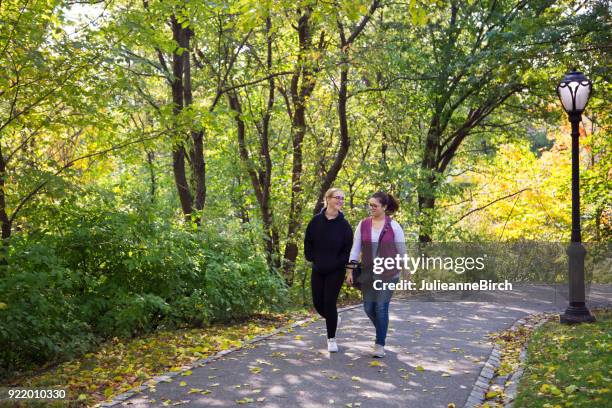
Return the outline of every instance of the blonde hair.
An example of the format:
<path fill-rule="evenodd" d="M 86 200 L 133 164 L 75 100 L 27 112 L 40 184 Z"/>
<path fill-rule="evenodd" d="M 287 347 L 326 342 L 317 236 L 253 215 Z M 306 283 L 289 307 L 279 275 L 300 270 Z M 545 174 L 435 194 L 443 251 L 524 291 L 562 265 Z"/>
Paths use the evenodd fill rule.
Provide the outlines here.
<path fill-rule="evenodd" d="M 342 189 L 338 188 L 331 188 L 327 190 L 324 196 L 324 200 L 323 201 L 324 207 L 327 207 L 328 205 L 328 199 L 332 197 L 338 192 L 344 192 Z"/>

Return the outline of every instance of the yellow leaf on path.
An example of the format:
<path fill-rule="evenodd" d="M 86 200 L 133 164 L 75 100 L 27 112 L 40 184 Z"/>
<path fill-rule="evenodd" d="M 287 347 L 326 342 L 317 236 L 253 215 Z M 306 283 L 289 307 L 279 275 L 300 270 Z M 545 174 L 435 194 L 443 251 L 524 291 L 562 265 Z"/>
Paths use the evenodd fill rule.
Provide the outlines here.
<path fill-rule="evenodd" d="M 192 371 L 190 370 L 188 370 L 186 371 L 182 373 L 181 372 L 181 376 L 187 376 L 192 375 Z"/>
<path fill-rule="evenodd" d="M 417 371 L 420 371 L 421 372 L 425 370 L 422 366 L 419 365 L 415 367 L 416 372 Z"/>
<path fill-rule="evenodd" d="M 182 381 L 178 384 L 182 387 L 187 385 L 187 382 L 185 381 Z"/>
<path fill-rule="evenodd" d="M 360 377 L 354 376 L 352 376 L 351 379 L 353 381 L 359 381 L 361 380 Z"/>
<path fill-rule="evenodd" d="M 369 365 L 373 367 L 378 367 L 383 365 L 378 361 L 374 360 L 375 361 L 371 361 Z"/>
<path fill-rule="evenodd" d="M 260 372 L 261 372 L 262 369 L 259 367 L 252 367 L 248 369 L 253 373 L 256 374 Z"/>
<path fill-rule="evenodd" d="M 191 388 L 188 393 L 189 394 L 196 393 L 200 393 L 204 390 L 197 388 Z"/>

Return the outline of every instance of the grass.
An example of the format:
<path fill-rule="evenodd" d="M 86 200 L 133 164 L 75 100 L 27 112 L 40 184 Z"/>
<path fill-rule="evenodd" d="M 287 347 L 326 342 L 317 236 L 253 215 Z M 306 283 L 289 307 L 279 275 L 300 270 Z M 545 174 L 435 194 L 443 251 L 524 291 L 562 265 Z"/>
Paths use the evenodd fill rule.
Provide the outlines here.
<path fill-rule="evenodd" d="M 534 332 L 529 342 L 525 371 L 519 385 L 518 394 L 514 404 L 514 408 L 551 408 L 612 407 L 612 396 L 610 392 L 612 377 L 612 310 L 593 311 L 598 321 L 592 324 L 570 325 L 563 325 L 557 322 L 548 322 Z"/>
<path fill-rule="evenodd" d="M 187 329 L 156 332 L 150 335 L 131 339 L 113 339 L 104 344 L 94 352 L 79 358 L 42 371 L 25 374 L 10 381 L 9 386 L 32 387 L 58 387 L 67 389 L 68 401 L 57 402 L 53 404 L 32 402 L 22 403 L 21 406 L 90 406 L 109 399 L 136 386 L 145 385 L 149 379 L 169 371 L 180 371 L 181 367 L 215 354 L 220 351 L 239 346 L 255 336 L 267 334 L 282 326 L 312 315 L 303 310 L 295 310 L 289 313 L 251 316 L 247 321 L 230 322 L 199 329 Z"/>

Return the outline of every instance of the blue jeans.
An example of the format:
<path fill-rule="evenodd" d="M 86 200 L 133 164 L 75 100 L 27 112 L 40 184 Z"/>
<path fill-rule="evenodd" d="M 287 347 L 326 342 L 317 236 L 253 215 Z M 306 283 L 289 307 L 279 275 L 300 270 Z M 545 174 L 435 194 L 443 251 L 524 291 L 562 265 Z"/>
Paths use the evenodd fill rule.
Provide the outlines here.
<path fill-rule="evenodd" d="M 365 312 L 375 326 L 376 332 L 376 344 L 383 345 L 384 347 L 388 328 L 389 318 L 389 306 L 390 302 L 364 301 L 364 308 Z"/>

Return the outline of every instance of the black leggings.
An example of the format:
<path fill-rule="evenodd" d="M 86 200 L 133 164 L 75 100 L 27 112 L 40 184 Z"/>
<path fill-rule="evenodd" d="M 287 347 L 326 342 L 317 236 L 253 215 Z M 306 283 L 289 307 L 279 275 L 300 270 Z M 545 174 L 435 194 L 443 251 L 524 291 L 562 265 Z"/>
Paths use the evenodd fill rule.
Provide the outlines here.
<path fill-rule="evenodd" d="M 340 270 L 326 275 L 323 275 L 313 271 L 311 275 L 311 283 L 313 303 L 316 310 L 320 315 L 326 319 L 327 338 L 335 338 L 337 323 L 337 308 L 336 304 L 338 296 L 344 280 L 344 270 Z"/>

